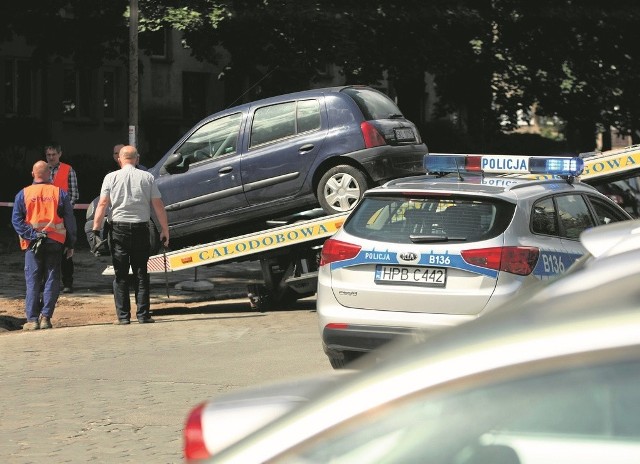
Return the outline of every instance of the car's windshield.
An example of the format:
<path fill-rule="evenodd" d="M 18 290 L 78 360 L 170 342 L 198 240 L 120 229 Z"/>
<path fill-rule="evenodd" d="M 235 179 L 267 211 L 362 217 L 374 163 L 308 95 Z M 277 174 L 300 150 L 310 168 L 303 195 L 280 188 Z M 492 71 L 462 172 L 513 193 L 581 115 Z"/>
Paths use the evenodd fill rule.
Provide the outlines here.
<path fill-rule="evenodd" d="M 362 112 L 366 120 L 387 119 L 402 117 L 402 113 L 392 100 L 384 94 L 371 89 L 351 88 L 343 89 L 343 92 L 349 95 L 356 103 Z"/>
<path fill-rule="evenodd" d="M 286 462 L 323 463 L 448 463 L 471 464 L 499 462 L 512 464 L 562 462 L 599 463 L 603 462 L 630 463 L 640 461 L 640 390 L 636 387 L 640 381 L 640 363 L 635 361 L 589 366 L 576 366 L 551 373 L 535 374 L 516 380 L 495 382 L 491 385 L 456 388 L 437 394 L 418 393 L 397 404 L 386 405 L 312 439 L 286 458 Z"/>
<path fill-rule="evenodd" d="M 344 226 L 345 231 L 357 237 L 394 243 L 421 243 L 455 241 L 465 242 L 489 239 L 503 233 L 514 214 L 515 204 L 488 198 L 461 196 L 429 196 L 423 197 L 391 196 L 371 196 L 363 199 L 361 203 L 348 219 Z"/>

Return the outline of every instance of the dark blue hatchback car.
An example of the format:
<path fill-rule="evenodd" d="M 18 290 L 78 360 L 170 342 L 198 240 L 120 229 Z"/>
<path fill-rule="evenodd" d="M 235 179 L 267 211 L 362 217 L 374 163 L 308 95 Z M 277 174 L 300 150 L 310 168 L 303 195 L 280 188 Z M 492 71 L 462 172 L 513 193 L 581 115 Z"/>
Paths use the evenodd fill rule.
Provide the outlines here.
<path fill-rule="evenodd" d="M 415 125 L 403 116 L 395 103 L 385 94 L 367 86 L 344 86 L 303 91 L 252 102 L 230 108 L 207 117 L 186 133 L 150 171 L 155 176 L 165 204 L 174 245 L 223 237 L 231 231 L 236 232 L 259 228 L 263 221 L 321 206 L 327 214 L 350 211 L 367 189 L 394 178 L 424 173 L 422 162 L 427 150 Z"/>

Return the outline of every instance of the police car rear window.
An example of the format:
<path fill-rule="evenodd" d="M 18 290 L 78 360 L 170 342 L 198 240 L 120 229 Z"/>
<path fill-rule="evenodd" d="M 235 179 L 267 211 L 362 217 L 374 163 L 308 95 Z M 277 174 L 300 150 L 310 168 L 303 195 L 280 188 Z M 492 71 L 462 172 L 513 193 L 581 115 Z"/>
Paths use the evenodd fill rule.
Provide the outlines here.
<path fill-rule="evenodd" d="M 503 233 L 513 217 L 516 205 L 503 201 L 478 197 L 425 197 L 415 198 L 391 196 L 387 197 L 364 197 L 343 226 L 345 231 L 360 238 L 395 243 L 413 243 L 470 242 L 489 239 Z"/>

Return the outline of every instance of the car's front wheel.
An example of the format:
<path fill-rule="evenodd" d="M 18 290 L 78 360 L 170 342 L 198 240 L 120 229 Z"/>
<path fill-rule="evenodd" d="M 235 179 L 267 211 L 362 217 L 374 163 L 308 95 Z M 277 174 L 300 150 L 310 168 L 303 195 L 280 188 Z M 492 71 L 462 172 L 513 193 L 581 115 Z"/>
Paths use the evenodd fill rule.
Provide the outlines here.
<path fill-rule="evenodd" d="M 366 177 L 364 173 L 350 165 L 338 165 L 328 170 L 321 178 L 317 190 L 317 197 L 321 207 L 328 214 L 334 214 L 347 212 L 354 208 L 357 203 L 362 197 L 368 186 Z"/>

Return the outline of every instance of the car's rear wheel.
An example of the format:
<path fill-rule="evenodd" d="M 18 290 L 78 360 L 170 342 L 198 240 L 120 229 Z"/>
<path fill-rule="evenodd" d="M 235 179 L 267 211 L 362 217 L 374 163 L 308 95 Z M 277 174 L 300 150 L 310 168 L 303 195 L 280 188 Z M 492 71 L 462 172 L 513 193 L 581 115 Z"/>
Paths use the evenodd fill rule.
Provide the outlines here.
<path fill-rule="evenodd" d="M 334 214 L 347 212 L 354 208 L 357 203 L 362 197 L 368 186 L 365 174 L 353 166 L 347 165 L 338 165 L 328 170 L 321 178 L 317 190 L 317 197 L 321 207 L 328 214 Z"/>

